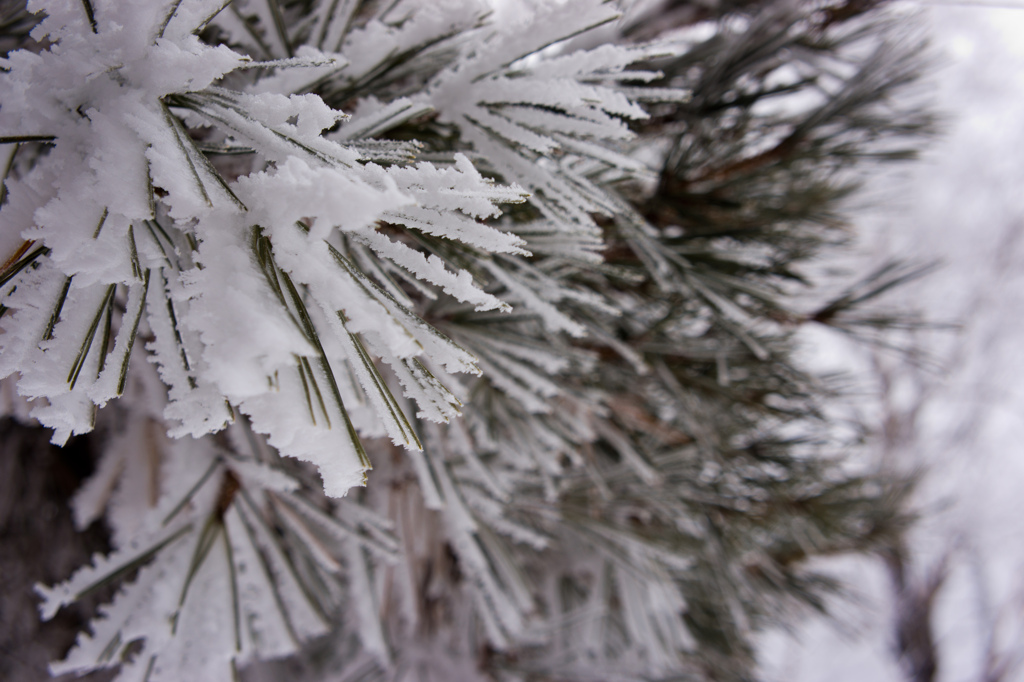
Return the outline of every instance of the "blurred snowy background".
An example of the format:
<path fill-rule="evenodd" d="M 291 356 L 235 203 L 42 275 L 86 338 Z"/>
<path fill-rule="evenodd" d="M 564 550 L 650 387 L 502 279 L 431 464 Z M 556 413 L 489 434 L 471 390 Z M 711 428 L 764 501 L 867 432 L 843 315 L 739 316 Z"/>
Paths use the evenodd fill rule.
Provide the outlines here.
<path fill-rule="evenodd" d="M 807 338 L 815 365 L 826 369 L 867 371 L 883 394 L 883 404 L 867 417 L 878 426 L 868 465 L 921 473 L 911 506 L 921 520 L 907 535 L 905 553 L 900 558 L 836 560 L 826 568 L 852 585 L 846 600 L 837 606 L 835 621 L 811 617 L 794 633 L 773 633 L 763 640 L 768 682 L 936 680 L 940 682 L 1010 682 L 1024 680 L 1024 359 L 1020 350 L 1024 337 L 1024 3 L 928 0 L 894 6 L 927 28 L 938 60 L 927 84 L 944 118 L 943 134 L 930 145 L 921 162 L 870 182 L 866 210 L 858 210 L 854 221 L 865 234 L 860 252 L 867 263 L 893 257 L 919 262 L 941 261 L 942 268 L 893 296 L 905 306 L 919 308 L 931 322 L 957 322 L 958 330 L 917 333 L 902 340 L 913 347 L 918 364 L 890 352 L 869 352 L 826 333 Z M 931 662 L 910 657 L 932 648 Z M 902 572 L 902 597 L 893 579 Z M 897 629 L 903 625 L 902 649 Z"/>

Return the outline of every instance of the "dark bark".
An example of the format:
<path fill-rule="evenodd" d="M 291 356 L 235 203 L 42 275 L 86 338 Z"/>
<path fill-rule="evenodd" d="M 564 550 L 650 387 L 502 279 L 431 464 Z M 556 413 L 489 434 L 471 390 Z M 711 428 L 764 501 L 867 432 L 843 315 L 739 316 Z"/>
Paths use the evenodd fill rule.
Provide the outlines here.
<path fill-rule="evenodd" d="M 49 584 L 65 579 L 94 553 L 108 551 L 107 532 L 97 524 L 81 534 L 75 530 L 68 505 L 69 499 L 94 466 L 87 439 L 75 439 L 64 450 L 49 444 L 50 430 L 21 425 L 7 418 L 0 421 L 0 591 L 0 679 L 9 682 L 38 682 L 50 679 L 47 664 L 65 654 L 101 599 L 109 598 L 109 594 L 96 595 L 61 611 L 52 621 L 40 622 L 34 585 L 39 582 Z M 110 679 L 111 674 L 96 674 L 77 679 L 93 682 Z"/>
<path fill-rule="evenodd" d="M 945 560 L 941 561 L 936 569 L 926 578 L 917 578 L 910 574 L 906 559 L 906 549 L 895 545 L 882 554 L 891 579 L 895 598 L 895 642 L 898 659 L 908 682 L 932 682 L 936 677 L 939 663 L 932 625 L 932 614 L 935 598 L 945 579 Z"/>

